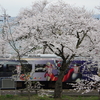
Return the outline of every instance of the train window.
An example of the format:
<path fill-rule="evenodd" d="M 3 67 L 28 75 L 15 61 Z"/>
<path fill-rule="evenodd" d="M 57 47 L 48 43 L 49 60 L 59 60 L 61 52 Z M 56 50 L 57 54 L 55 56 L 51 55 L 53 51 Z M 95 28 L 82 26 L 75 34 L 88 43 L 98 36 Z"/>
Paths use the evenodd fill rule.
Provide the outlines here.
<path fill-rule="evenodd" d="M 23 64 L 22 67 L 23 65 L 22 70 L 25 72 L 31 72 L 32 68 L 32 65 L 30 64 Z"/>
<path fill-rule="evenodd" d="M 11 72 L 15 70 L 16 69 L 16 65 L 14 64 L 7 64 L 6 69 L 7 72 Z"/>
<path fill-rule="evenodd" d="M 0 64 L 0 72 L 4 71 L 3 70 L 3 66 L 4 65 Z"/>
<path fill-rule="evenodd" d="M 45 68 L 46 64 L 36 64 L 35 67 L 35 72 L 45 72 L 47 70 Z"/>

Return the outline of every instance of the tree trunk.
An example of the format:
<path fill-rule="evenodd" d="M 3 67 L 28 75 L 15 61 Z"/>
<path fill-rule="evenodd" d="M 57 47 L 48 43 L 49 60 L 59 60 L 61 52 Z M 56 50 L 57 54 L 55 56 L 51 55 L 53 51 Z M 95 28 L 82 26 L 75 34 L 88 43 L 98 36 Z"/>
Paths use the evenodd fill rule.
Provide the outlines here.
<path fill-rule="evenodd" d="M 54 98 L 61 98 L 62 96 L 62 80 L 64 75 L 64 71 L 61 71 L 58 77 L 58 80 L 56 81 L 54 94 Z"/>
<path fill-rule="evenodd" d="M 62 81 L 66 70 L 71 62 L 71 61 L 75 56 L 75 54 L 72 54 L 72 57 L 71 55 L 69 59 L 64 59 L 66 58 L 63 56 L 63 60 L 62 65 L 60 69 L 60 74 L 58 76 L 58 80 L 56 81 L 54 93 L 54 98 L 61 98 L 62 96 Z M 67 62 L 65 61 L 67 60 Z"/>
<path fill-rule="evenodd" d="M 54 94 L 54 98 L 61 98 L 62 96 L 62 80 L 64 76 L 64 74 L 68 65 L 66 62 L 66 59 L 65 62 L 64 60 L 60 70 L 60 74 L 58 76 L 58 80 L 56 81 Z"/>

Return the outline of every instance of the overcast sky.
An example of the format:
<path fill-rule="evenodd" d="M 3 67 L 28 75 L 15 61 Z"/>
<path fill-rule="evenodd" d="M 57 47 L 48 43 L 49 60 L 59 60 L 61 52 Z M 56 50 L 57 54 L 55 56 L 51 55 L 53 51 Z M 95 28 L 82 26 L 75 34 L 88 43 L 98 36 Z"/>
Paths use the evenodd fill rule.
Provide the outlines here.
<path fill-rule="evenodd" d="M 7 14 L 11 15 L 9 16 L 13 16 L 13 17 L 18 15 L 19 11 L 23 8 L 30 8 L 33 2 L 38 0 L 0 0 L 0 4 L 5 10 L 6 8 Z M 100 0 L 63 0 L 65 1 L 69 4 L 74 5 L 79 7 L 83 7 L 83 5 L 86 9 L 91 11 L 92 10 L 96 12 L 97 13 L 99 13 L 97 9 L 95 9 L 95 7 L 100 5 Z M 51 2 L 58 1 L 56 0 L 48 0 Z"/>

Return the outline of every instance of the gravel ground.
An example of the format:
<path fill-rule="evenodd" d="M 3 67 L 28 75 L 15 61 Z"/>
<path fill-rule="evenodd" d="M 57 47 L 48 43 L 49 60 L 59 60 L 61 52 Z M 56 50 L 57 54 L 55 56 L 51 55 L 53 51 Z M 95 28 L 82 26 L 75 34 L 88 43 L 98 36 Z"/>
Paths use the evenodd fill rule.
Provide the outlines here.
<path fill-rule="evenodd" d="M 97 96 L 100 94 L 95 90 L 93 91 L 88 93 L 82 94 L 83 91 L 79 92 L 72 90 L 64 89 L 63 92 L 64 95 L 68 95 L 72 96 L 70 95 L 75 96 L 79 96 L 77 95 L 86 96 Z M 28 93 L 27 91 L 23 90 L 0 90 L 0 95 L 22 95 L 23 94 L 24 95 Z M 42 93 L 44 93 L 53 94 L 54 92 L 54 90 L 52 89 L 47 90 L 49 89 L 44 89 L 40 91 L 42 91 Z M 36 94 L 36 91 L 31 91 L 31 94 Z"/>

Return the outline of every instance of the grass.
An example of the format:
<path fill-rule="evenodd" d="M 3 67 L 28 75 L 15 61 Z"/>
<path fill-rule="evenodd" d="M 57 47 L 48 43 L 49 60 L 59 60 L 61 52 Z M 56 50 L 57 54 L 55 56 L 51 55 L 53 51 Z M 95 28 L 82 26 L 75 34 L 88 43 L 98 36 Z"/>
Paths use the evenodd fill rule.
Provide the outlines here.
<path fill-rule="evenodd" d="M 83 96 L 64 96 L 66 95 L 62 96 L 62 98 L 58 99 L 51 98 L 46 96 L 45 97 L 41 97 L 36 95 L 32 95 L 34 96 L 31 96 L 31 100 L 100 100 L 100 97 L 96 96 L 85 97 Z M 1 97 L 0 95 L 0 100 L 29 100 L 28 97 L 29 96 L 23 95 L 15 95 L 17 96 L 11 95 L 2 95 Z"/>

